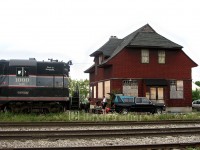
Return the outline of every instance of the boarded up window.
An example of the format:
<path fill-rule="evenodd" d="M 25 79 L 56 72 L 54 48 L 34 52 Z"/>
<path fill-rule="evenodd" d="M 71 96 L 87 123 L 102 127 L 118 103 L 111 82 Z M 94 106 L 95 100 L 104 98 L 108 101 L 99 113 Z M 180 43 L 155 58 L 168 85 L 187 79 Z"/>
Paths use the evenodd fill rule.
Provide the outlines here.
<path fill-rule="evenodd" d="M 99 82 L 98 85 L 98 98 L 103 98 L 103 82 Z"/>
<path fill-rule="evenodd" d="M 123 83 L 123 94 L 127 96 L 138 96 L 138 84 L 137 80 L 124 80 Z"/>
<path fill-rule="evenodd" d="M 157 88 L 158 92 L 158 98 L 159 100 L 163 100 L 164 98 L 164 89 L 162 88 Z"/>
<path fill-rule="evenodd" d="M 155 100 L 156 98 L 156 88 L 150 88 L 150 99 Z"/>
<path fill-rule="evenodd" d="M 107 93 L 110 93 L 110 81 L 105 81 L 104 84 L 104 89 L 105 97 L 108 98 L 109 98 L 110 95 Z"/>
<path fill-rule="evenodd" d="M 149 63 L 149 50 L 145 49 L 144 49 L 142 50 L 141 51 L 141 62 L 144 63 Z"/>
<path fill-rule="evenodd" d="M 96 97 L 96 86 L 94 86 L 93 91 L 93 95 L 95 99 Z"/>
<path fill-rule="evenodd" d="M 182 99 L 183 97 L 183 81 L 181 80 L 177 80 L 179 81 L 172 80 L 170 83 L 170 98 L 173 99 Z"/>
<path fill-rule="evenodd" d="M 177 81 L 177 91 L 183 91 L 183 81 Z"/>

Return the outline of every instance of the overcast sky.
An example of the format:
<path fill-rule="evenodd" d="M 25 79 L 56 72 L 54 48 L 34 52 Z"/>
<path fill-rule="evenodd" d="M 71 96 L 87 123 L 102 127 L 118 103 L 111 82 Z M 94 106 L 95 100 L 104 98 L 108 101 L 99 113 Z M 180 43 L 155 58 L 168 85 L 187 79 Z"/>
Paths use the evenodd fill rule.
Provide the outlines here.
<path fill-rule="evenodd" d="M 198 0 L 0 0 L 0 59 L 22 59 L 35 58 L 38 60 L 47 60 L 50 58 L 66 61 L 72 60 L 73 64 L 71 68 L 70 76 L 74 79 L 85 79 L 89 77 L 89 75 L 83 72 L 93 64 L 93 57 L 88 56 L 95 51 L 110 39 L 108 38 L 112 35 L 122 38 L 148 23 L 156 32 L 178 44 L 183 46 L 184 52 L 193 60 L 200 65 L 200 1 Z M 197 67 L 192 70 L 192 77 L 194 81 L 200 81 L 200 67 Z"/>

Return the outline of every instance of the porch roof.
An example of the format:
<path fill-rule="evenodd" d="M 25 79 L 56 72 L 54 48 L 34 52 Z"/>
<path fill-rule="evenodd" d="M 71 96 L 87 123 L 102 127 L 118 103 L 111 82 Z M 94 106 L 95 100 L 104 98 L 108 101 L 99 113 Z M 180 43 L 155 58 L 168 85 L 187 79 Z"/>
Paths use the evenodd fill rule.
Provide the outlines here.
<path fill-rule="evenodd" d="M 144 79 L 146 85 L 149 86 L 167 86 L 168 85 L 167 80 L 163 79 Z"/>

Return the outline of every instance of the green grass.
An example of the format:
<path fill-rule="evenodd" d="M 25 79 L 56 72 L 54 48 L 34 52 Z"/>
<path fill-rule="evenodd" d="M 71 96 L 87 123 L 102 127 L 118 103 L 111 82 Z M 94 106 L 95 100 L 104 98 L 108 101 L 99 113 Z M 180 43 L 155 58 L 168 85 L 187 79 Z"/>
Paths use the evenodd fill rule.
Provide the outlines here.
<path fill-rule="evenodd" d="M 187 150 L 200 150 L 200 147 L 196 147 L 198 148 L 187 148 Z"/>
<path fill-rule="evenodd" d="M 64 113 L 60 113 L 40 114 L 17 114 L 6 112 L 7 113 L 0 112 L 0 122 L 27 122 L 54 121 L 74 122 L 81 121 L 88 121 L 99 122 L 104 121 L 102 122 L 109 121 L 148 121 L 167 120 L 200 120 L 200 112 L 194 112 L 182 114 L 172 114 L 168 113 L 164 114 L 153 114 L 155 115 L 150 114 L 146 114 L 130 113 L 126 115 L 122 115 L 117 113 L 111 114 L 97 114 L 85 113 L 81 111 L 68 111 Z"/>

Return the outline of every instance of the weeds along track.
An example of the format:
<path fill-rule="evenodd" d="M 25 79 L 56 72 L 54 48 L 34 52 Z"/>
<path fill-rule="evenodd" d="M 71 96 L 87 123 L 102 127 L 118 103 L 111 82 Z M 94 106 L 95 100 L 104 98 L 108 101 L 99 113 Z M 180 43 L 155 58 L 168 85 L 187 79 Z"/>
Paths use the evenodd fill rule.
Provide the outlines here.
<path fill-rule="evenodd" d="M 92 122 L 66 123 L 62 122 L 40 123 L 0 123 L 0 149 L 26 149 L 30 150 L 43 149 L 43 150 L 50 149 L 94 149 L 160 149 L 165 149 L 178 148 L 183 149 L 187 147 L 200 147 L 200 121 L 162 121 L 160 122 L 104 122 L 96 123 Z"/>

